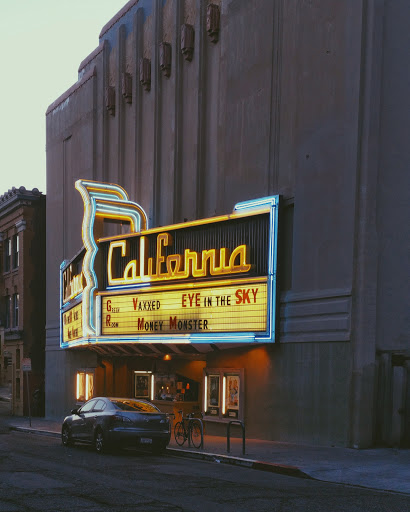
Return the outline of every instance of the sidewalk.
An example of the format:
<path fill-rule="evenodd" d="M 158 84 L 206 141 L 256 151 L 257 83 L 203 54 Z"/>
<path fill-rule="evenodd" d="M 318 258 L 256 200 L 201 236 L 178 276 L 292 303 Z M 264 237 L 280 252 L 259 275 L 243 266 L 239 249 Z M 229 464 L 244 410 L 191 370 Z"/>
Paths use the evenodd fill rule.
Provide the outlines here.
<path fill-rule="evenodd" d="M 410 494 L 410 450 L 401 450 L 389 448 L 382 448 L 363 450 L 356 450 L 345 448 L 320 447 L 246 439 L 245 454 L 242 454 L 242 439 L 232 438 L 230 454 L 227 450 L 226 437 L 204 435 L 204 449 L 189 448 L 186 443 L 183 447 L 177 446 L 172 436 L 167 452 L 171 455 L 197 458 L 214 462 L 238 465 L 252 469 L 268 471 L 299 477 L 312 478 L 318 480 Z M 15 417 L 9 416 L 8 423 L 11 429 L 59 437 L 62 423 L 39 418 L 32 418 L 30 427 L 28 418 Z"/>

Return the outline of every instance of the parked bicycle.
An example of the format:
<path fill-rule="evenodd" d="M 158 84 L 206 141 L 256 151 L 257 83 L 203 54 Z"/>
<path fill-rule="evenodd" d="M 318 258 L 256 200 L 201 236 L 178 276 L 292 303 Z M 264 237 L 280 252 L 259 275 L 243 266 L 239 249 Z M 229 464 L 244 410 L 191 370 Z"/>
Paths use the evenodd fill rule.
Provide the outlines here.
<path fill-rule="evenodd" d="M 202 439 L 201 426 L 199 418 L 195 418 L 195 413 L 191 413 L 184 416 L 183 411 L 180 409 L 179 413 L 181 417 L 180 421 L 177 422 L 174 427 L 174 435 L 176 443 L 180 446 L 184 444 L 186 440 L 196 448 L 200 448 L 202 445 Z"/>

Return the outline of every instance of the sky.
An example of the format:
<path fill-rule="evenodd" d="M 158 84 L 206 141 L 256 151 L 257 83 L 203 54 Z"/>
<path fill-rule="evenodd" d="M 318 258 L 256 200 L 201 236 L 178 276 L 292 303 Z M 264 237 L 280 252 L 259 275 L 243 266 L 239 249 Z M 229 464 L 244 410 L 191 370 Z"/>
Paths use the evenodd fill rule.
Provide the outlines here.
<path fill-rule="evenodd" d="M 46 137 L 45 114 L 48 106 L 77 81 L 78 66 L 99 44 L 99 34 L 103 26 L 126 4 L 128 0 L 0 0 L 0 46 L 1 50 L 0 73 L 0 196 L 12 188 L 23 186 L 30 190 L 34 187 L 46 194 Z"/>

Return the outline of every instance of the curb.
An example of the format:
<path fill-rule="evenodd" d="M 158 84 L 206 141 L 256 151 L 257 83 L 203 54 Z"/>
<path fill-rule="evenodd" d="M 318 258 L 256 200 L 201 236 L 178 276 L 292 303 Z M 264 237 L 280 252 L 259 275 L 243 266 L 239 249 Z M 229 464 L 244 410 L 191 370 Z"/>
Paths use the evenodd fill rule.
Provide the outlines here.
<path fill-rule="evenodd" d="M 277 464 L 273 463 L 258 461 L 254 461 L 253 468 L 258 470 L 271 472 L 288 476 L 307 479 L 316 480 L 311 476 L 304 472 L 299 468 L 294 466 Z"/>
<path fill-rule="evenodd" d="M 244 467 L 257 470 L 301 478 L 310 479 L 315 479 L 297 467 L 280 464 L 271 463 L 231 456 L 194 451 L 190 451 L 167 447 L 166 452 L 172 455 L 182 457 L 199 459 L 211 462 L 227 464 Z"/>
<path fill-rule="evenodd" d="M 9 429 L 13 431 L 19 431 L 27 433 L 42 435 L 46 436 L 59 438 L 61 435 L 60 433 L 53 431 L 44 430 L 38 429 L 32 427 L 10 426 L 9 425 Z"/>
<path fill-rule="evenodd" d="M 190 451 L 176 448 L 168 447 L 165 453 L 170 455 L 201 460 L 216 463 L 228 464 L 257 470 L 301 478 L 308 479 L 315 479 L 305 473 L 297 467 L 254 460 L 231 456 L 204 452 L 196 451 Z M 10 430 L 24 432 L 58 438 L 60 437 L 60 433 L 54 431 L 42 430 L 31 427 L 9 426 Z"/>

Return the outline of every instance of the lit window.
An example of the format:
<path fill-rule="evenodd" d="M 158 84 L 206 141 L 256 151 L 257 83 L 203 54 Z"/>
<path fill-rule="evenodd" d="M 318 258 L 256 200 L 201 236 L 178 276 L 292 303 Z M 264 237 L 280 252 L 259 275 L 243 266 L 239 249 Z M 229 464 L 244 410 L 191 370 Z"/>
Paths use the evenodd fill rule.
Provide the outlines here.
<path fill-rule="evenodd" d="M 94 373 L 82 372 L 78 372 L 76 376 L 76 399 L 79 401 L 86 401 L 93 397 L 94 393 Z"/>

